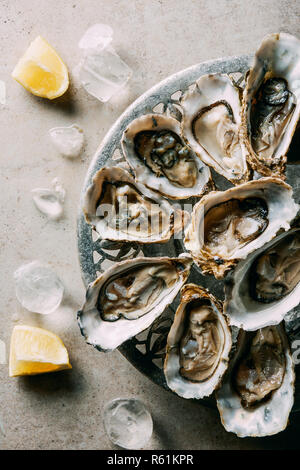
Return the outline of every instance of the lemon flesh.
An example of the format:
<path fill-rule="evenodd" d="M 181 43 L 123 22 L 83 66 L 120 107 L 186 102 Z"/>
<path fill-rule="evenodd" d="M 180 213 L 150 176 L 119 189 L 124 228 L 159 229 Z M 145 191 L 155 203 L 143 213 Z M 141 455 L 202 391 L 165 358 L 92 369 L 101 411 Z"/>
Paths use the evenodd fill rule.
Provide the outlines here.
<path fill-rule="evenodd" d="M 9 376 L 12 377 L 28 375 L 33 375 L 73 368 L 70 364 L 67 350 L 59 337 L 50 331 L 35 327 L 22 325 L 14 326 L 11 339 L 9 366 Z"/>
<path fill-rule="evenodd" d="M 55 50 L 39 35 L 30 45 L 19 61 L 12 73 L 12 77 L 22 85 L 26 89 L 33 94 L 43 98 L 53 99 L 63 95 L 68 88 L 69 84 L 69 78 L 67 68 Z"/>

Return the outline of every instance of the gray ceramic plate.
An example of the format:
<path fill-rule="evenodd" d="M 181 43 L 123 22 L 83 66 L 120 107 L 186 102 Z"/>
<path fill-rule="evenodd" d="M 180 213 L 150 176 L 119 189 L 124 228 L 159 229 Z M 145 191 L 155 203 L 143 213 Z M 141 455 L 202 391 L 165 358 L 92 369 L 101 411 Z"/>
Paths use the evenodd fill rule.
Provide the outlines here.
<path fill-rule="evenodd" d="M 87 174 L 82 191 L 82 198 L 95 173 L 104 166 L 126 165 L 125 159 L 120 148 L 120 142 L 123 132 L 129 123 L 137 117 L 146 113 L 157 112 L 164 112 L 180 119 L 180 114 L 176 106 L 178 100 L 183 92 L 191 86 L 202 75 L 210 73 L 228 73 L 239 86 L 244 87 L 244 76 L 251 62 L 251 56 L 240 56 L 215 60 L 198 64 L 173 75 L 157 85 L 144 94 L 129 107 L 111 128 L 98 149 L 92 161 Z M 80 209 L 78 221 L 78 242 L 80 263 L 84 282 L 86 286 L 111 265 L 122 260 L 139 256 L 177 256 L 184 251 L 181 242 L 177 240 L 172 240 L 166 244 L 155 244 L 144 248 L 134 243 L 119 244 L 100 239 L 86 222 Z M 118 350 L 139 370 L 157 384 L 168 389 L 162 370 L 162 365 L 167 334 L 178 302 L 178 297 L 168 309 L 149 329 L 123 344 Z M 211 276 L 203 276 L 194 264 L 188 282 L 194 282 L 210 289 L 219 299 L 223 299 L 223 281 L 217 281 Z M 300 190 L 297 180 L 300 175 L 300 165 L 289 165 L 287 172 L 287 181 L 294 187 L 296 199 L 300 200 Z M 297 325 L 298 310 L 291 313 L 287 325 L 288 332 L 292 343 L 300 336 L 300 329 Z M 218 189 L 224 190 L 232 185 L 217 173 L 212 172 L 213 179 Z M 300 409 L 300 385 L 296 391 L 296 403 L 294 409 Z M 214 399 L 200 400 L 200 404 L 214 405 Z"/>

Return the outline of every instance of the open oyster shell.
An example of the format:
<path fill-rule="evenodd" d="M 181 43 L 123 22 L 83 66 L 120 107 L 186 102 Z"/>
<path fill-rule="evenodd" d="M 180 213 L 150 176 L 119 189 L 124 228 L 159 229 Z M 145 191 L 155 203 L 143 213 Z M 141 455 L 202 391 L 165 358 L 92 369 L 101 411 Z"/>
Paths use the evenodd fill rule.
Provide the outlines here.
<path fill-rule="evenodd" d="M 280 323 L 288 312 L 298 305 L 300 297 L 300 229 L 296 228 L 281 234 L 259 249 L 249 255 L 245 260 L 241 261 L 226 281 L 225 286 L 226 301 L 224 309 L 229 318 L 230 324 L 248 330 L 254 330 L 269 325 L 274 325 Z"/>
<path fill-rule="evenodd" d="M 103 239 L 118 241 L 135 241 L 141 243 L 160 243 L 168 241 L 172 235 L 182 229 L 184 221 L 183 214 L 188 215 L 180 210 L 175 210 L 168 201 L 136 181 L 126 170 L 117 167 L 103 168 L 97 172 L 91 185 L 88 189 L 85 197 L 83 209 L 87 222 L 91 224 Z"/>
<path fill-rule="evenodd" d="M 297 216 L 298 206 L 293 200 L 291 187 L 278 178 L 269 177 L 248 182 L 223 192 L 212 192 L 204 197 L 194 206 L 190 222 L 186 230 L 184 243 L 186 248 L 192 255 L 204 274 L 214 274 L 217 279 L 221 278 L 241 259 L 246 258 L 249 253 L 261 247 L 275 237 L 280 229 L 289 230 L 291 221 Z"/>
<path fill-rule="evenodd" d="M 193 261 L 186 253 L 177 258 L 160 257 L 154 258 L 146 258 L 140 257 L 118 263 L 103 273 L 92 283 L 88 286 L 85 303 L 78 313 L 78 321 L 81 331 L 87 342 L 103 352 L 114 350 L 124 342 L 149 327 L 153 322 L 175 298 L 180 289 L 187 279 Z"/>
<path fill-rule="evenodd" d="M 186 92 L 181 100 L 181 105 L 183 109 L 182 132 L 185 139 L 202 161 L 233 183 L 238 184 L 250 179 L 247 162 L 247 156 L 248 152 L 241 137 L 241 114 L 240 91 L 233 83 L 229 76 L 224 74 L 203 75 L 197 80 L 195 88 L 191 91 Z"/>
<path fill-rule="evenodd" d="M 242 124 L 245 144 L 249 152 L 249 162 L 254 169 L 266 176 L 277 175 L 282 176 L 285 168 L 286 156 L 292 137 L 296 128 L 300 113 L 300 42 L 297 38 L 285 33 L 267 35 L 263 41 L 255 56 L 254 64 L 249 73 L 243 97 Z"/>
<path fill-rule="evenodd" d="M 232 432 L 241 437 L 261 437 L 275 434 L 286 429 L 289 415 L 294 401 L 294 386 L 295 376 L 293 362 L 288 342 L 283 325 L 267 327 L 252 333 L 240 330 L 236 352 L 224 377 L 222 385 L 216 394 L 218 407 L 223 425 L 228 432 Z"/>
<path fill-rule="evenodd" d="M 164 366 L 165 377 L 169 388 L 182 397 L 199 399 L 210 395 L 215 390 L 228 366 L 229 355 L 231 348 L 231 332 L 222 313 L 222 304 L 211 294 L 205 289 L 194 284 L 187 284 L 181 290 L 181 300 L 167 339 L 167 351 Z"/>
<path fill-rule="evenodd" d="M 171 199 L 185 199 L 194 196 L 200 196 L 213 186 L 209 168 L 204 165 L 180 137 L 180 124 L 175 118 L 159 114 L 147 114 L 132 121 L 124 133 L 122 139 L 122 148 L 127 161 L 135 175 L 137 181 Z"/>

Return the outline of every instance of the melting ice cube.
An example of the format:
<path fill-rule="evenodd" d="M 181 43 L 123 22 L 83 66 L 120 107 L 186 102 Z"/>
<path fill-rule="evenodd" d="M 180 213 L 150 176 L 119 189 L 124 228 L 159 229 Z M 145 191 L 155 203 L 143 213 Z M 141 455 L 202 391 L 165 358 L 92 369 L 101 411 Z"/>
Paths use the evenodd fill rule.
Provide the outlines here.
<path fill-rule="evenodd" d="M 37 188 L 31 191 L 33 195 L 33 200 L 35 204 L 39 211 L 46 215 L 50 219 L 57 220 L 62 216 L 63 210 L 63 205 L 65 197 L 65 191 L 60 184 L 56 177 L 52 182 L 52 189 Z"/>
<path fill-rule="evenodd" d="M 79 48 L 86 50 L 91 49 L 96 49 L 101 50 L 105 48 L 109 45 L 112 40 L 113 36 L 113 29 L 109 25 L 103 24 L 95 24 L 88 29 L 82 37 L 79 42 Z"/>
<path fill-rule="evenodd" d="M 23 307 L 32 312 L 43 314 L 48 314 L 56 310 L 59 306 L 62 300 L 64 291 L 64 286 L 54 271 L 50 268 L 37 261 L 34 261 L 21 266 L 16 270 L 14 274 L 16 293 L 16 297 Z"/>
<path fill-rule="evenodd" d="M 151 416 L 144 404 L 140 400 L 134 399 L 116 399 L 111 401 L 105 406 L 104 413 L 104 426 L 110 440 L 115 444 L 126 449 L 140 449 L 145 446 L 151 437 L 153 430 L 153 424 Z"/>
<path fill-rule="evenodd" d="M 75 124 L 68 127 L 58 127 L 50 129 L 49 133 L 51 137 L 53 143 L 61 155 L 70 158 L 76 158 L 81 154 L 84 143 L 84 134 L 82 129 Z"/>
<path fill-rule="evenodd" d="M 100 51 L 95 50 L 85 56 L 82 61 L 79 67 L 79 77 L 82 84 L 87 92 L 101 101 L 106 102 L 118 91 L 125 86 L 132 74 L 132 70 L 127 65 L 111 47 Z"/>

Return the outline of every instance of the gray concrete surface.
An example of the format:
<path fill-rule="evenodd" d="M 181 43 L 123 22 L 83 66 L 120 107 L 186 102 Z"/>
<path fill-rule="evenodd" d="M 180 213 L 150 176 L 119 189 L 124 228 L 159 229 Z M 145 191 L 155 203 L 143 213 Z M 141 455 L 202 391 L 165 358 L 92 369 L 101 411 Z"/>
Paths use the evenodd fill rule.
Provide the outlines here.
<path fill-rule="evenodd" d="M 76 218 L 80 189 L 91 158 L 102 138 L 123 110 L 144 91 L 172 73 L 207 59 L 253 52 L 266 33 L 284 31 L 300 36 L 299 1 L 289 0 L 21 0 L 0 0 L 0 78 L 7 84 L 7 103 L 0 107 L 1 150 L 0 155 L 1 220 L 0 231 L 0 338 L 8 347 L 13 324 L 26 323 L 48 328 L 60 335 L 69 349 L 73 368 L 71 372 L 27 378 L 8 379 L 8 364 L 0 365 L 0 418 L 5 430 L 5 437 L 0 433 L 0 449 L 113 449 L 105 434 L 101 416 L 103 405 L 113 397 L 136 396 L 143 400 L 152 412 L 155 424 L 153 437 L 147 448 L 152 449 L 233 449 L 294 448 L 298 446 L 299 419 L 293 417 L 287 431 L 273 438 L 241 440 L 223 430 L 217 412 L 173 396 L 152 383 L 138 372 L 117 352 L 107 355 L 99 353 L 82 340 L 76 322 L 76 312 L 85 297 L 77 258 L 76 235 Z M 79 58 L 78 41 L 87 28 L 97 22 L 109 23 L 115 30 L 114 47 L 135 72 L 126 92 L 105 105 L 93 99 L 73 83 L 67 97 L 57 103 L 35 98 L 9 77 L 12 69 L 31 40 L 41 33 L 59 52 L 71 73 Z M 16 301 L 12 274 L 22 262 L 39 259 L 52 265 L 65 283 L 66 295 L 63 304 L 55 314 L 44 317 L 24 311 Z M 77 161 L 68 161 L 59 156 L 49 141 L 48 130 L 56 125 L 68 125 L 75 122 L 84 128 L 87 142 L 83 158 Z M 58 222 L 49 221 L 37 211 L 32 202 L 30 190 L 36 187 L 48 187 L 53 177 L 59 177 L 67 190 L 64 218 Z"/>

